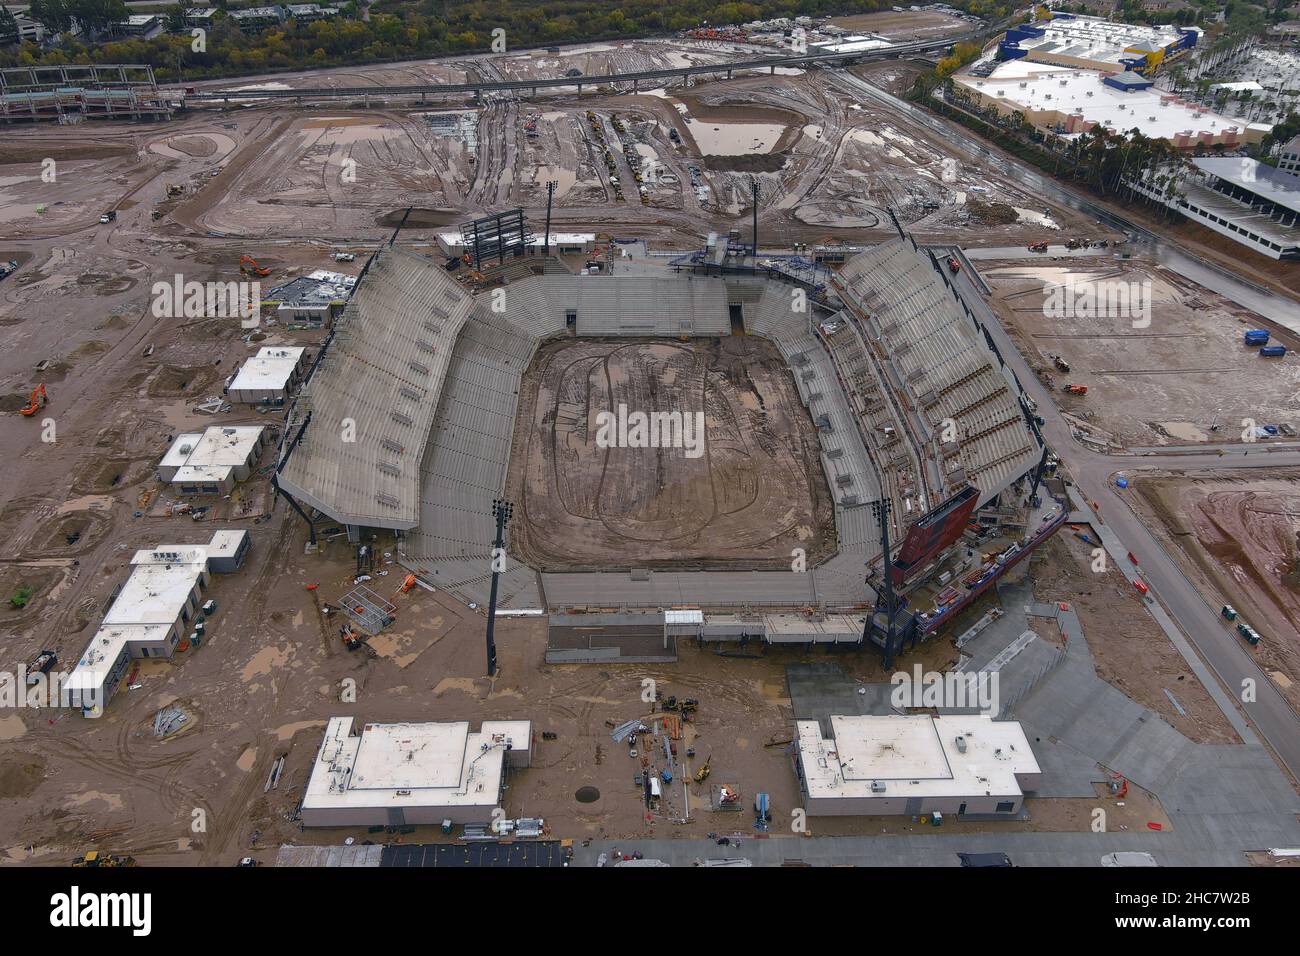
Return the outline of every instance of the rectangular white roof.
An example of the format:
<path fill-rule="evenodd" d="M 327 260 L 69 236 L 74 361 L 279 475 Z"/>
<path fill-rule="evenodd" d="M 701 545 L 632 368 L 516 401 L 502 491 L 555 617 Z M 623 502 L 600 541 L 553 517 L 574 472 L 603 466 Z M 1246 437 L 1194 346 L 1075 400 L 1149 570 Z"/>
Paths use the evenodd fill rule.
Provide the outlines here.
<path fill-rule="evenodd" d="M 126 644 L 156 642 L 165 639 L 193 590 L 207 570 L 210 557 L 233 553 L 248 532 L 244 530 L 221 530 L 214 533 L 208 544 L 165 544 L 152 549 L 138 550 L 132 557 L 130 575 L 105 616 L 103 623 L 83 652 L 66 685 L 70 689 L 83 690 L 101 687 L 111 665 Z"/>
<path fill-rule="evenodd" d="M 505 764 L 506 742 L 522 749 L 528 746 L 532 725 L 527 721 L 485 722 L 478 733 L 470 732 L 468 722 L 367 724 L 360 735 L 352 736 L 353 717 L 330 718 L 304 797 L 303 809 L 479 805 L 495 802 L 499 792 Z"/>
<path fill-rule="evenodd" d="M 1081 117 L 1122 133 L 1137 127 L 1148 137 L 1171 139 L 1180 133 L 1188 132 L 1194 137 L 1202 131 L 1220 134 L 1234 126 L 1243 139 L 1247 128 L 1246 121 L 1186 104 L 1155 88 L 1123 91 L 1105 84 L 1102 73 L 1092 70 L 1057 67 L 1012 60 L 998 65 L 987 78 L 962 74 L 954 76 L 954 81 L 985 96 L 989 96 L 1026 111 L 1057 111 L 1067 114 L 1078 111 Z"/>
<path fill-rule="evenodd" d="M 290 346 L 270 346 L 261 348 L 258 353 L 244 362 L 229 386 L 229 391 L 284 390 L 306 351 L 304 347 Z"/>
<path fill-rule="evenodd" d="M 185 461 L 186 466 L 193 468 L 236 466 L 244 464 L 260 439 L 265 426 L 210 426 L 202 434 Z"/>
<path fill-rule="evenodd" d="M 148 563 L 134 565 L 130 576 L 104 619 L 104 625 L 151 624 L 172 625 L 207 566 L 206 552 L 201 552 L 201 561 L 169 564 Z"/>
<path fill-rule="evenodd" d="M 996 721 L 985 715 L 933 716 L 923 715 L 831 716 L 832 738 L 823 739 L 818 720 L 797 720 L 797 737 L 810 798 L 882 798 L 1022 794 L 1016 774 L 1039 774 L 1040 768 L 1018 721 Z M 964 741 L 964 753 L 957 743 L 958 736 Z"/>

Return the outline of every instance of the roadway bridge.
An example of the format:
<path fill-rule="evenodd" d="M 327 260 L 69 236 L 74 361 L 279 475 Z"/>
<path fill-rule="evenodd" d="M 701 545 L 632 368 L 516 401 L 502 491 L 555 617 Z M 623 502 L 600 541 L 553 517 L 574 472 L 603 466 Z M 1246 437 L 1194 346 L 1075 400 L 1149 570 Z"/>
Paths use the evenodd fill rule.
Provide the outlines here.
<path fill-rule="evenodd" d="M 774 73 L 778 67 L 811 66 L 821 64 L 841 66 L 853 62 L 893 58 L 943 50 L 959 42 L 978 39 L 982 34 L 971 33 L 939 39 L 932 39 L 849 53 L 812 53 L 781 55 L 703 65 L 622 73 L 522 80 L 498 80 L 456 84 L 376 85 L 361 87 L 305 87 L 283 90 L 167 88 L 159 92 L 166 98 L 181 105 L 191 102 L 227 102 L 248 99 L 287 99 L 299 102 L 309 99 L 368 99 L 395 96 L 434 96 L 501 91 L 528 91 L 535 95 L 540 88 L 575 87 L 579 93 L 586 87 L 631 83 L 635 91 L 641 83 L 707 75 L 722 75 L 729 79 L 734 72 L 767 69 Z"/>

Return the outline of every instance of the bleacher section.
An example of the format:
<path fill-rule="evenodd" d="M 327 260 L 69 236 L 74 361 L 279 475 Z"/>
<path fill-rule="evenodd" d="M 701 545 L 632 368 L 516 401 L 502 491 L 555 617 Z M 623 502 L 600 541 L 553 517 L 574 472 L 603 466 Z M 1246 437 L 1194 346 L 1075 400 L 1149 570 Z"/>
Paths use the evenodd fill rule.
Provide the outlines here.
<path fill-rule="evenodd" d="M 585 336 L 718 336 L 730 334 L 725 287 L 721 280 L 705 278 L 666 278 L 631 276 L 573 276 L 547 275 L 544 280 L 547 308 L 563 322 L 567 312 L 575 312 L 578 334 Z"/>
<path fill-rule="evenodd" d="M 981 506 L 1034 466 L 1040 453 L 1016 396 L 982 339 L 928 258 L 908 240 L 897 239 L 851 258 L 841 270 L 835 285 L 846 303 L 845 312 L 863 342 L 877 343 L 872 356 L 881 372 L 900 385 L 906 397 L 906 430 L 902 433 L 920 462 L 942 461 L 942 487 L 932 488 L 930 508 L 969 482 L 979 489 Z M 945 421 L 955 429 L 955 440 L 944 443 Z"/>
<path fill-rule="evenodd" d="M 525 287 L 541 281 L 529 278 L 511 286 L 514 293 L 506 299 L 515 307 L 502 315 L 493 314 L 482 301 L 474 310 L 457 340 L 434 423 L 432 438 L 421 467 L 419 528 L 408 536 L 405 548 L 406 563 L 432 584 L 462 596 L 467 601 L 485 601 L 490 584 L 492 543 L 496 527 L 490 505 L 504 488 L 521 378 L 540 339 L 529 330 L 545 331 Z M 539 599 L 533 570 L 510 561 L 502 577 L 499 601 L 502 607 L 537 606 Z"/>
<path fill-rule="evenodd" d="M 877 495 L 873 470 L 836 385 L 830 362 L 808 330 L 808 316 L 791 312 L 788 288 L 763 281 L 681 280 L 632 277 L 575 277 L 550 274 L 519 279 L 506 286 L 505 313 L 492 314 L 487 297 L 473 310 L 455 346 L 421 471 L 420 524 L 403 542 L 402 562 L 428 582 L 470 602 L 485 603 L 490 587 L 490 552 L 494 529 L 490 503 L 504 488 L 521 376 L 539 342 L 566 329 L 566 310 L 577 309 L 579 329 L 600 329 L 589 334 L 683 334 L 681 317 L 689 317 L 696 335 L 729 333 L 728 302 L 742 301 L 747 323 L 761 326 L 786 357 L 805 351 L 810 357 L 794 375 L 815 419 L 825 414 L 832 426 L 820 428 L 824 462 L 836 502 L 836 528 L 842 528 L 840 554 L 809 572 L 608 572 L 539 574 L 511 561 L 500 579 L 499 605 L 504 608 L 587 605 L 599 601 L 645 607 L 694 601 L 729 606 L 801 606 L 809 603 L 851 607 L 871 598 L 863 583 L 865 562 L 880 551 L 873 517 L 861 504 Z M 666 319 L 657 319 L 654 332 L 633 330 L 654 295 Z M 635 321 L 629 323 L 619 311 L 625 308 Z"/>
<path fill-rule="evenodd" d="M 332 340 L 294 407 L 284 433 L 289 436 L 279 474 L 280 487 L 300 502 L 348 525 L 401 529 L 414 528 L 420 519 L 419 469 L 457 336 L 476 302 L 434 262 L 401 249 L 387 248 L 376 254 L 336 326 Z M 292 443 L 306 420 L 301 440 Z"/>

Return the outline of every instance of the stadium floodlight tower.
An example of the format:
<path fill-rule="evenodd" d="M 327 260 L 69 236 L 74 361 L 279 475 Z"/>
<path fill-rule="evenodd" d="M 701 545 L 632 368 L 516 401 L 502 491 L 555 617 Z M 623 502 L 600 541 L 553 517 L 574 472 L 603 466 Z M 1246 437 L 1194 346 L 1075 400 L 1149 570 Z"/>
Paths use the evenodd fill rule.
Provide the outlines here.
<path fill-rule="evenodd" d="M 492 503 L 492 512 L 496 522 L 496 533 L 492 555 L 492 573 L 486 636 L 487 664 L 487 677 L 494 677 L 497 669 L 497 657 L 494 639 L 494 628 L 500 570 L 504 562 L 504 542 L 505 528 L 511 517 L 513 510 L 513 503 L 503 499 L 494 499 Z"/>
<path fill-rule="evenodd" d="M 892 667 L 894 651 L 895 623 L 896 604 L 893 589 L 888 522 L 892 509 L 892 502 L 888 497 L 869 503 L 873 514 L 879 523 L 881 538 L 883 596 L 886 613 L 886 629 L 883 666 L 887 671 Z M 874 626 L 874 612 L 868 619 L 866 626 L 869 632 Z M 879 608 L 880 602 L 878 597 L 876 607 Z"/>

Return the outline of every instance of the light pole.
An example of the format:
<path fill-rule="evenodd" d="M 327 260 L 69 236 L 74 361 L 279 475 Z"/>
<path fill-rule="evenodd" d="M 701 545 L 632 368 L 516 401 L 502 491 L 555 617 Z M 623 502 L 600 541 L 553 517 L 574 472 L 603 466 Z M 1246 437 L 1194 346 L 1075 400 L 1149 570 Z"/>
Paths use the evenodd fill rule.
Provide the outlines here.
<path fill-rule="evenodd" d="M 547 203 L 543 256 L 549 256 L 549 239 L 551 219 L 553 195 L 558 183 L 557 181 L 549 181 L 546 183 L 547 193 Z"/>
<path fill-rule="evenodd" d="M 499 574 L 504 562 L 504 542 L 505 526 L 509 521 L 513 511 L 513 503 L 503 499 L 493 499 L 492 512 L 496 522 L 496 534 L 492 556 L 492 575 L 486 635 L 487 665 L 487 677 L 494 677 L 497 670 L 497 657 L 494 639 L 494 627 L 497 599 Z"/>

